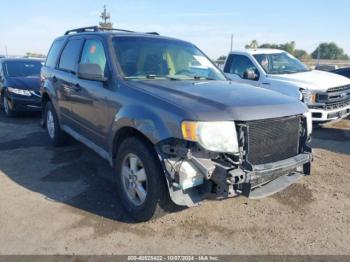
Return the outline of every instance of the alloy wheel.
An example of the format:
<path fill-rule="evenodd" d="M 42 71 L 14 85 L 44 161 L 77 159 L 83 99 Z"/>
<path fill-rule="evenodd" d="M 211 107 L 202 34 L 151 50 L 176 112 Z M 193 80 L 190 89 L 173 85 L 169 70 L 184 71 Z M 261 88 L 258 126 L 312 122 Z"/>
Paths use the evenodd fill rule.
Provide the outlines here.
<path fill-rule="evenodd" d="M 127 196 L 132 203 L 136 206 L 140 206 L 145 202 L 147 194 L 147 178 L 146 171 L 142 162 L 139 157 L 134 154 L 127 154 L 122 163 L 122 171 L 121 169 L 122 177 L 122 183 Z"/>
<path fill-rule="evenodd" d="M 47 114 L 46 124 L 48 132 L 48 133 L 51 139 L 53 139 L 55 134 L 55 125 L 53 115 L 50 109 L 49 111 L 48 109 Z"/>
<path fill-rule="evenodd" d="M 4 94 L 3 104 L 4 108 L 4 112 L 8 115 L 9 115 L 9 106 L 8 101 L 5 95 Z"/>

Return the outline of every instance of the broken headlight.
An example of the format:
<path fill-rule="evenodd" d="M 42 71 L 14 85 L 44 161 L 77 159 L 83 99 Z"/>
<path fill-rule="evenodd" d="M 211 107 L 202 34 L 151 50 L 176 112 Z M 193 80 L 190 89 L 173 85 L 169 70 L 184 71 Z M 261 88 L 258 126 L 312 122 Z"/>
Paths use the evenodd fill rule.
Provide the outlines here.
<path fill-rule="evenodd" d="M 222 121 L 206 122 L 184 121 L 181 126 L 184 139 L 187 140 L 197 142 L 204 148 L 210 151 L 225 153 L 238 153 L 239 151 L 237 136 L 236 127 L 234 121 Z"/>

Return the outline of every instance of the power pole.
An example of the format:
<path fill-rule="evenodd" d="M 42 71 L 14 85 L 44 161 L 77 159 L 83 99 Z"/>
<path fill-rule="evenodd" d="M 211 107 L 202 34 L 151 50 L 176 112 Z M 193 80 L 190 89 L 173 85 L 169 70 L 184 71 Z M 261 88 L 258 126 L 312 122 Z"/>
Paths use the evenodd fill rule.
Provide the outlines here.
<path fill-rule="evenodd" d="M 231 39 L 230 52 L 232 52 L 233 48 L 233 40 L 234 36 L 235 35 L 231 34 Z"/>
<path fill-rule="evenodd" d="M 112 28 L 113 26 L 113 25 L 110 21 L 110 19 L 111 17 L 109 12 L 107 12 L 106 5 L 104 5 L 104 9 L 102 13 L 101 11 L 100 17 L 102 20 L 103 21 L 99 22 L 99 25 L 104 28 Z"/>
<path fill-rule="evenodd" d="M 5 52 L 6 58 L 8 55 L 8 50 L 6 44 L 5 46 Z"/>
<path fill-rule="evenodd" d="M 321 54 L 320 50 L 321 52 L 320 48 L 320 44 L 317 49 L 317 63 L 316 68 L 319 68 L 320 62 L 320 57 Z"/>

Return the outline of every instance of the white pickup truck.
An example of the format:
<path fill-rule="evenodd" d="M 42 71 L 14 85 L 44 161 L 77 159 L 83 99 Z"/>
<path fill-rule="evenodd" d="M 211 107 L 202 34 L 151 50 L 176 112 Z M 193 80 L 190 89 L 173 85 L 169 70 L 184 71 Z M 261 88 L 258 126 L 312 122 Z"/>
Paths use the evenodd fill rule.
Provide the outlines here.
<path fill-rule="evenodd" d="M 290 54 L 284 51 L 273 49 L 248 49 L 244 51 L 236 51 L 229 53 L 224 66 L 224 71 L 228 77 L 233 81 L 270 89 L 301 100 L 306 103 L 312 113 L 312 120 L 320 124 L 344 118 L 350 115 L 350 79 L 331 73 L 315 70 L 311 70 L 301 62 Z"/>

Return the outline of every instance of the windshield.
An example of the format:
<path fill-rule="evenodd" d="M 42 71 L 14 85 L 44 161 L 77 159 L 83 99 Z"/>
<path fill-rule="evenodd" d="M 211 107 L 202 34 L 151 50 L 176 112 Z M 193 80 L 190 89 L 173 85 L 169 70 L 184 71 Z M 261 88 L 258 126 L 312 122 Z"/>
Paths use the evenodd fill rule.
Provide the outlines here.
<path fill-rule="evenodd" d="M 259 63 L 267 74 L 287 74 L 310 71 L 309 70 L 306 65 L 302 63 L 297 59 L 288 53 L 284 52 L 280 53 L 268 54 L 262 54 L 254 55 L 255 58 Z"/>
<path fill-rule="evenodd" d="M 9 61 L 4 64 L 4 68 L 5 74 L 9 77 L 36 77 L 40 75 L 40 72 L 42 65 L 38 60 L 38 62 L 34 61 Z"/>
<path fill-rule="evenodd" d="M 138 37 L 117 37 L 113 39 L 113 43 L 120 67 L 126 79 L 146 79 L 169 78 L 173 80 L 184 80 L 193 79 L 198 80 L 202 79 L 211 80 L 226 80 L 226 78 L 204 54 L 193 45 L 180 41 L 156 38 Z"/>

